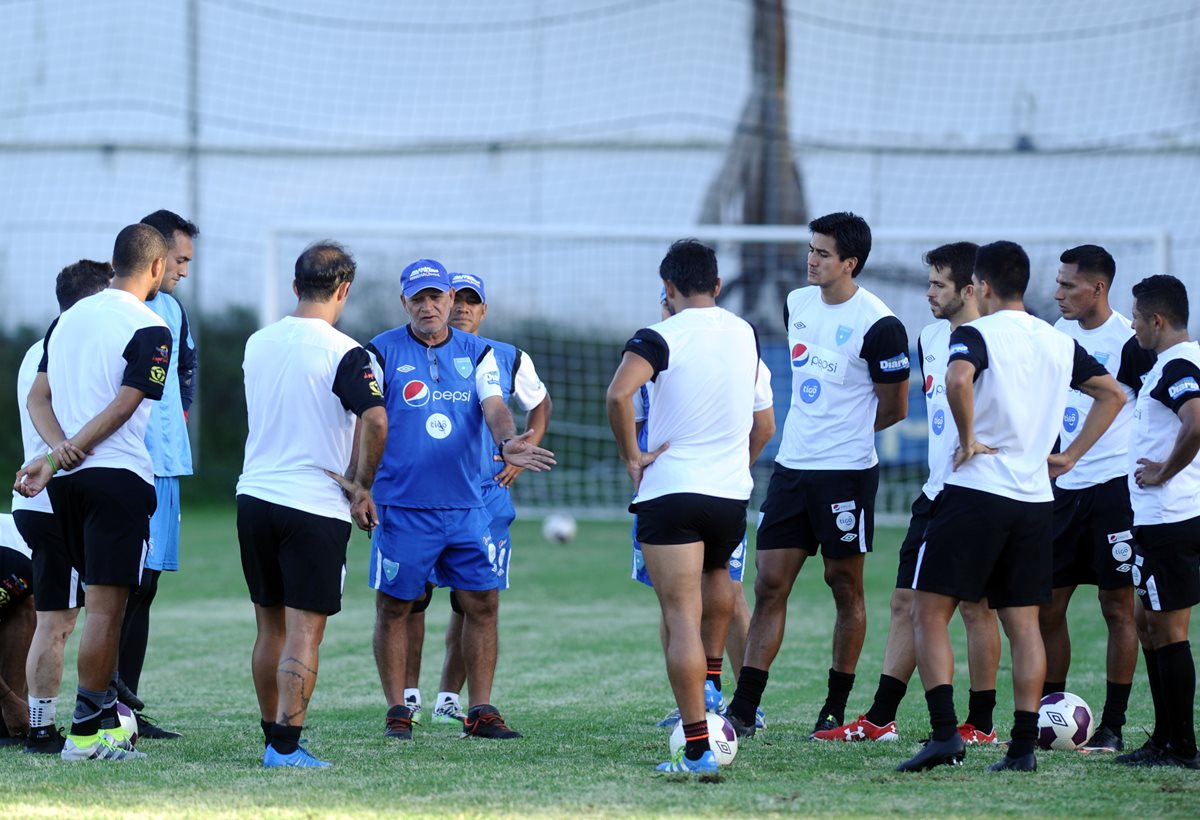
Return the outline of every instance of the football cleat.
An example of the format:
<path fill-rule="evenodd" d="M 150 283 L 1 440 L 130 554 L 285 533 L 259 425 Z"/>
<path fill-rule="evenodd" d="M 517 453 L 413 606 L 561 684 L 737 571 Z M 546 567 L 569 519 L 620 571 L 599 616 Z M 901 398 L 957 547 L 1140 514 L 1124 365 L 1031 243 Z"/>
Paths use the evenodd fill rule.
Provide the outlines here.
<path fill-rule="evenodd" d="M 956 732 L 951 738 L 941 741 L 931 740 L 913 757 L 897 766 L 895 771 L 906 772 L 920 772 L 943 765 L 961 765 L 965 755 L 965 744 L 960 736 Z"/>
<path fill-rule="evenodd" d="M 133 738 L 130 732 L 120 725 L 112 728 L 103 728 L 100 730 L 101 736 L 114 746 L 127 751 L 132 751 L 134 747 Z"/>
<path fill-rule="evenodd" d="M 1101 725 L 1091 738 L 1077 749 L 1082 753 L 1114 753 L 1123 751 L 1123 737 L 1107 726 Z"/>
<path fill-rule="evenodd" d="M 894 720 L 882 726 L 877 726 L 866 719 L 865 715 L 860 715 L 857 720 L 845 725 L 826 730 L 814 731 L 812 738 L 819 741 L 838 741 L 847 742 L 870 741 L 894 741 L 900 739 Z"/>
<path fill-rule="evenodd" d="M 446 699 L 434 710 L 431 721 L 435 724 L 448 724 L 462 727 L 465 721 L 466 716 L 462 711 L 460 706 L 452 700 Z"/>
<path fill-rule="evenodd" d="M 265 748 L 262 764 L 264 768 L 290 767 L 307 768 L 320 768 L 331 767 L 331 763 L 317 759 L 307 751 L 306 747 L 300 746 L 291 754 L 283 755 L 276 751 L 273 746 L 269 745 Z"/>
<path fill-rule="evenodd" d="M 680 747 L 669 761 L 657 765 L 657 772 L 664 774 L 698 775 L 701 779 L 709 779 L 716 778 L 718 774 L 718 764 L 714 753 L 710 750 L 706 750 L 698 760 L 689 760 L 685 754 L 685 747 Z"/>
<path fill-rule="evenodd" d="M 814 739 L 816 733 L 840 728 L 843 720 L 830 713 L 826 713 L 818 718 L 810 735 L 810 739 Z"/>
<path fill-rule="evenodd" d="M 25 741 L 24 753 L 39 754 L 60 754 L 64 748 L 65 738 L 63 731 L 55 726 L 32 727 Z"/>
<path fill-rule="evenodd" d="M 998 744 L 995 728 L 989 733 L 985 733 L 975 727 L 969 723 L 965 723 L 957 727 L 958 733 L 966 745 L 981 744 Z"/>
<path fill-rule="evenodd" d="M 705 708 L 707 712 L 711 712 L 719 714 L 723 713 L 726 707 L 725 701 L 720 690 L 716 688 L 714 683 L 706 680 L 705 685 Z"/>
<path fill-rule="evenodd" d="M 740 739 L 752 737 L 756 734 L 757 725 L 748 725 L 744 723 L 736 715 L 729 711 L 727 711 L 724 716 L 733 728 L 736 736 Z"/>
<path fill-rule="evenodd" d="M 419 700 L 416 696 L 410 696 L 405 699 L 405 705 L 409 708 L 410 714 L 410 719 L 413 724 L 419 725 L 421 721 L 422 706 Z"/>
<path fill-rule="evenodd" d="M 11 735 L 2 721 L 0 721 L 0 747 L 17 746 L 24 746 L 26 742 L 28 732 L 20 735 Z"/>
<path fill-rule="evenodd" d="M 766 726 L 765 712 L 761 707 L 757 707 L 755 717 L 755 728 L 758 730 L 763 730 Z"/>
<path fill-rule="evenodd" d="M 1195 770 L 1200 769 L 1200 750 L 1189 757 L 1185 757 L 1177 753 L 1169 747 L 1165 752 L 1156 759 L 1152 765 L 1158 766 L 1173 767 Z"/>
<path fill-rule="evenodd" d="M 1114 758 L 1115 763 L 1131 766 L 1145 766 L 1156 765 L 1159 759 L 1169 752 L 1169 746 L 1160 746 L 1152 738 L 1148 738 L 1143 746 L 1133 751 L 1119 755 Z"/>
<path fill-rule="evenodd" d="M 387 712 L 385 720 L 385 736 L 401 740 L 412 740 L 412 724 L 409 707 L 401 704 L 390 707 Z"/>
<path fill-rule="evenodd" d="M 143 753 L 120 747 L 110 741 L 107 734 L 97 734 L 86 736 L 68 734 L 65 739 L 64 745 L 60 755 L 61 759 L 68 761 L 99 760 L 111 760 L 118 761 L 142 759 L 147 756 Z"/>
<path fill-rule="evenodd" d="M 678 708 L 674 708 L 665 715 L 657 724 L 658 727 L 663 728 L 673 728 L 676 724 L 680 722 L 680 713 Z"/>
<path fill-rule="evenodd" d="M 141 711 L 145 707 L 145 703 L 136 695 L 120 677 L 116 677 L 112 682 L 117 694 L 119 700 L 135 712 Z"/>
<path fill-rule="evenodd" d="M 1005 771 L 1030 772 L 1035 772 L 1037 768 L 1036 755 L 1032 752 L 1023 755 L 1015 756 L 1007 754 L 999 761 L 988 767 L 988 771 L 994 772 Z"/>
<path fill-rule="evenodd" d="M 159 726 L 140 712 L 136 712 L 135 717 L 137 722 L 139 739 L 154 739 L 159 740 L 174 739 L 178 739 L 182 737 L 180 733 L 169 730 Z"/>
<path fill-rule="evenodd" d="M 514 739 L 522 737 L 520 733 L 507 727 L 497 708 L 488 704 L 482 704 L 471 708 L 464 722 L 464 729 L 461 738 L 476 737 L 494 739 Z"/>

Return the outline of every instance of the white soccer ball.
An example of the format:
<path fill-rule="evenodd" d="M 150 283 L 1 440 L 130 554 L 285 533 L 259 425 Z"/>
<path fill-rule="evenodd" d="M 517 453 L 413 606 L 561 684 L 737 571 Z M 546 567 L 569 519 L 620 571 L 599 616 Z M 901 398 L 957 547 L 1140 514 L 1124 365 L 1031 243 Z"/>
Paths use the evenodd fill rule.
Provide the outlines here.
<path fill-rule="evenodd" d="M 1049 694 L 1042 698 L 1039 710 L 1037 743 L 1040 748 L 1067 751 L 1073 751 L 1090 739 L 1094 731 L 1094 721 L 1093 714 L 1088 705 L 1083 699 L 1074 694 L 1061 692 Z"/>
<path fill-rule="evenodd" d="M 138 737 L 138 726 L 136 717 L 132 710 L 122 702 L 118 701 L 116 708 L 119 721 L 122 728 L 129 732 L 131 744 L 136 744 Z"/>
<path fill-rule="evenodd" d="M 706 715 L 708 725 L 710 749 L 713 751 L 719 765 L 728 765 L 732 763 L 736 756 L 738 749 L 738 738 L 732 725 L 725 717 L 709 711 Z M 676 725 L 670 736 L 670 751 L 672 758 L 685 744 L 683 725 L 681 720 Z"/>
<path fill-rule="evenodd" d="M 577 533 L 577 525 L 575 520 L 571 515 L 564 513 L 552 513 L 544 519 L 542 530 L 543 537 L 549 542 L 557 544 L 566 544 L 573 540 Z"/>

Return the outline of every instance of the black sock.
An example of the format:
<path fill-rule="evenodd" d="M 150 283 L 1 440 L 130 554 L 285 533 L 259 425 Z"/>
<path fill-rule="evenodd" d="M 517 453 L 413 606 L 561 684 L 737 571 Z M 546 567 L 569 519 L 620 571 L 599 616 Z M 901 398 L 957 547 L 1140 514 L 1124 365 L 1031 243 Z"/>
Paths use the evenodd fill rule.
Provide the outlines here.
<path fill-rule="evenodd" d="M 106 696 L 106 692 L 95 692 L 78 687 L 71 731 L 71 735 L 88 736 L 97 734 L 101 728 L 100 723 L 104 700 Z"/>
<path fill-rule="evenodd" d="M 828 675 L 827 698 L 821 712 L 821 718 L 830 716 L 836 724 L 842 724 L 844 720 L 845 706 L 855 680 L 855 674 L 839 672 L 831 668 Z"/>
<path fill-rule="evenodd" d="M 1121 728 L 1126 723 L 1126 712 L 1132 684 L 1119 684 L 1107 680 L 1106 691 L 1106 697 L 1101 720 L 1101 725 L 1109 727 L 1118 737 L 1122 735 Z"/>
<path fill-rule="evenodd" d="M 730 703 L 727 710 L 740 720 L 744 726 L 754 726 L 756 711 L 760 703 L 768 678 L 768 671 L 748 666 L 743 666 L 738 680 L 733 699 Z"/>
<path fill-rule="evenodd" d="M 1166 703 L 1160 673 L 1158 651 L 1143 647 L 1143 653 L 1146 664 L 1147 677 L 1154 708 L 1154 727 L 1150 740 L 1159 748 L 1165 747 L 1169 739 Z"/>
<path fill-rule="evenodd" d="M 1011 737 L 1011 741 L 1007 755 L 1012 758 L 1020 757 L 1034 752 L 1035 741 L 1038 733 L 1038 712 L 1014 711 L 1014 722 Z"/>
<path fill-rule="evenodd" d="M 116 706 L 118 699 L 114 680 L 109 686 L 105 693 L 101 709 L 100 722 L 101 729 L 115 729 L 119 724 L 119 717 L 117 713 Z"/>
<path fill-rule="evenodd" d="M 1047 695 L 1066 691 L 1066 681 L 1052 681 L 1046 680 L 1044 683 L 1042 693 L 1042 698 Z"/>
<path fill-rule="evenodd" d="M 1195 667 L 1188 640 L 1158 648 L 1159 673 L 1167 710 L 1169 743 L 1173 752 L 1180 757 L 1190 758 L 1195 756 L 1197 750 L 1194 726 L 1194 702 L 1196 683 Z"/>
<path fill-rule="evenodd" d="M 873 703 L 864 718 L 876 726 L 883 726 L 895 720 L 897 710 L 906 693 L 907 683 L 896 678 L 885 674 L 881 674 Z"/>
<path fill-rule="evenodd" d="M 284 725 L 276 723 L 272 728 L 270 745 L 281 755 L 288 755 L 294 753 L 298 748 L 302 727 Z"/>
<path fill-rule="evenodd" d="M 264 720 L 260 720 L 260 725 L 263 733 L 264 741 L 264 747 L 271 743 L 273 729 L 275 725 L 274 722 Z"/>
<path fill-rule="evenodd" d="M 707 673 L 706 680 L 714 684 L 717 691 L 721 691 L 721 681 L 722 663 L 723 659 L 720 657 L 706 657 L 707 667 Z"/>
<path fill-rule="evenodd" d="M 954 708 L 953 693 L 953 686 L 949 684 L 937 686 L 925 692 L 925 696 L 929 710 L 933 741 L 943 741 L 948 740 L 956 734 L 957 726 L 957 719 Z"/>
<path fill-rule="evenodd" d="M 989 734 L 994 730 L 993 713 L 996 702 L 996 690 L 969 690 L 968 714 L 966 722 L 985 734 Z"/>
<path fill-rule="evenodd" d="M 699 759 L 710 747 L 707 719 L 692 723 L 683 725 L 683 732 L 685 739 L 685 757 L 694 761 Z"/>

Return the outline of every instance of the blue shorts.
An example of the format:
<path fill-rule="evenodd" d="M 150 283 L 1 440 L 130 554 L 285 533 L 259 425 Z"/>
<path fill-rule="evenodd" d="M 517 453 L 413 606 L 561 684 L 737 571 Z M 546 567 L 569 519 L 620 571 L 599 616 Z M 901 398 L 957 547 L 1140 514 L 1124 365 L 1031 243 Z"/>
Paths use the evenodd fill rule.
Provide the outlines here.
<path fill-rule="evenodd" d="M 181 512 L 178 476 L 161 477 L 155 476 L 155 491 L 157 499 L 157 507 L 150 521 L 150 531 L 149 548 L 145 564 L 146 568 L 161 571 L 177 571 L 179 567 L 179 547 Z"/>
<path fill-rule="evenodd" d="M 632 578 L 648 586 L 653 586 L 644 562 L 641 546 L 637 538 L 637 519 L 635 515 L 631 533 L 633 554 L 632 567 Z M 747 539 L 744 535 L 742 540 L 730 557 L 728 564 L 728 569 L 731 579 L 740 583 L 743 579 L 747 546 Z"/>
<path fill-rule="evenodd" d="M 388 506 L 378 506 L 379 524 L 373 533 L 369 569 L 369 586 L 399 600 L 417 600 L 424 596 L 427 579 L 436 578 L 439 585 L 470 591 L 495 590 L 500 584 L 489 555 L 491 542 L 488 532 L 489 517 L 485 509 L 419 509 Z"/>
<path fill-rule="evenodd" d="M 509 588 L 509 567 L 511 554 L 510 527 L 515 518 L 515 511 L 509 490 L 493 484 L 491 488 L 484 490 L 484 501 L 486 510 L 491 520 L 489 531 L 493 547 L 493 569 L 498 577 L 500 590 Z"/>

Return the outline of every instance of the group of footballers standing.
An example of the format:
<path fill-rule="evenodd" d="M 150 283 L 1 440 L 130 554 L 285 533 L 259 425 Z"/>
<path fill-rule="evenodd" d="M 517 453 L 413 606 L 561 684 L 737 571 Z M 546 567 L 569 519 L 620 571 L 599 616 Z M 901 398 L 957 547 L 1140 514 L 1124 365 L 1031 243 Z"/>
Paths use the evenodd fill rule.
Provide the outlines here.
<path fill-rule="evenodd" d="M 834 213 L 812 221 L 806 286 L 789 293 L 784 310 L 792 376 L 791 402 L 757 531 L 755 601 L 748 629 L 729 628 L 737 589 L 730 559 L 744 542 L 751 464 L 762 447 L 763 370 L 754 329 L 715 304 L 720 288 L 715 253 L 692 239 L 674 244 L 663 261 L 664 320 L 632 336 L 607 393 L 608 416 L 635 489 L 635 572 L 639 553 L 662 606 L 664 653 L 686 743 L 659 772 L 716 776 L 705 711 L 721 710 L 742 738 L 763 727 L 762 701 L 771 665 L 782 646 L 789 594 L 806 558 L 819 554 L 837 608 L 827 694 L 810 736 L 817 741 L 894 741 L 900 737 L 895 716 L 913 672 L 919 670 L 930 715 L 931 737 L 899 772 L 961 764 L 968 744 L 999 744 L 993 720 L 1002 623 L 1010 642 L 1015 712 L 1007 752 L 990 770 L 1034 771 L 1039 700 L 1065 688 L 1071 653 L 1065 611 L 1076 586 L 1094 584 L 1108 629 L 1107 692 L 1099 727 L 1082 751 L 1123 753 L 1123 729 L 1140 639 L 1155 716 L 1154 731 L 1142 747 L 1114 757 L 1122 765 L 1200 768 L 1193 725 L 1195 673 L 1188 637 L 1189 610 L 1200 598 L 1200 400 L 1200 346 L 1189 339 L 1187 290 L 1174 276 L 1152 275 L 1134 284 L 1131 320 L 1110 308 L 1116 263 L 1104 248 L 1087 244 L 1062 252 L 1055 295 L 1062 316 L 1053 326 L 1025 311 L 1029 256 L 1015 242 L 951 243 L 927 252 L 928 299 L 935 321 L 921 331 L 917 348 L 927 407 L 930 470 L 902 545 L 882 674 L 870 709 L 849 723 L 844 715 L 866 631 L 862 566 L 872 547 L 879 469 L 873 434 L 907 417 L 910 367 L 906 329 L 882 301 L 857 282 L 872 248 L 869 225 L 853 213 Z M 966 624 L 971 687 L 966 721 L 956 717 L 949 622 L 958 608 Z M 720 691 L 721 658 L 727 643 L 745 645 L 728 705 Z M 639 419 L 634 406 L 644 389 L 647 409 Z"/>

